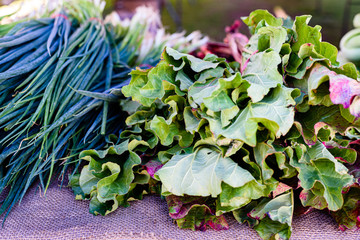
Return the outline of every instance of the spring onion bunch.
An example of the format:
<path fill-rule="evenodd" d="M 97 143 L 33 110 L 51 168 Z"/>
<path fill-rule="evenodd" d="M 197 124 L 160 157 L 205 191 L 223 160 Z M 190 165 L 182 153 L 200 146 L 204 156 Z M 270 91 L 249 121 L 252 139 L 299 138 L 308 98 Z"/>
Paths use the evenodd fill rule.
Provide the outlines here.
<path fill-rule="evenodd" d="M 61 9 L 53 13 L 52 17 L 35 19 L 18 23 L 4 36 L 0 38 L 0 193 L 9 187 L 9 192 L 0 207 L 0 214 L 11 210 L 15 203 L 21 200 L 32 183 L 39 178 L 42 189 L 46 190 L 55 171 L 65 173 L 70 165 L 78 166 L 80 162 L 76 160 L 79 152 L 86 149 L 97 149 L 106 145 L 108 135 L 113 133 L 118 135 L 122 130 L 125 117 L 121 112 L 119 101 L 122 95 L 119 89 L 129 82 L 128 74 L 138 61 L 140 55 L 146 60 L 146 64 L 157 64 L 162 50 L 159 46 L 166 44 L 166 39 L 158 39 L 157 48 L 148 48 L 149 57 L 140 54 L 140 50 L 148 33 L 158 31 L 160 26 L 149 29 L 150 22 L 135 22 L 138 17 L 130 21 L 137 29 L 122 26 L 120 21 L 115 24 L 105 21 L 102 16 L 103 2 L 93 2 L 86 0 L 75 1 L 64 1 Z M 185 44 L 180 44 L 179 48 Z"/>

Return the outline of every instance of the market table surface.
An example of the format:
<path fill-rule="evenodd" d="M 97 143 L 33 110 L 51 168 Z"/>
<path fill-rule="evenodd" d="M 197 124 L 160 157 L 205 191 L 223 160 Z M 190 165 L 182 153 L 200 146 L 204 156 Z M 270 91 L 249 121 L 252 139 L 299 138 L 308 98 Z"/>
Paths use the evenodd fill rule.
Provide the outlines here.
<path fill-rule="evenodd" d="M 130 208 L 120 208 L 107 216 L 93 216 L 88 211 L 88 201 L 75 201 L 72 191 L 67 188 L 60 189 L 56 184 L 52 184 L 44 197 L 39 188 L 33 187 L 24 198 L 20 205 L 15 206 L 8 216 L 4 226 L 0 231 L 0 239 L 178 239 L 260 239 L 255 231 L 244 224 L 240 226 L 231 216 L 227 217 L 230 229 L 226 231 L 220 231 L 208 230 L 204 232 L 194 232 L 190 230 L 181 230 L 174 224 L 168 214 L 166 202 L 157 196 L 145 196 L 143 200 L 132 202 Z M 360 231 L 348 230 L 344 232 L 339 230 L 334 220 L 326 213 L 315 211 L 306 215 L 294 218 L 292 239 L 321 239 L 325 240 L 336 239 L 360 239 Z"/>

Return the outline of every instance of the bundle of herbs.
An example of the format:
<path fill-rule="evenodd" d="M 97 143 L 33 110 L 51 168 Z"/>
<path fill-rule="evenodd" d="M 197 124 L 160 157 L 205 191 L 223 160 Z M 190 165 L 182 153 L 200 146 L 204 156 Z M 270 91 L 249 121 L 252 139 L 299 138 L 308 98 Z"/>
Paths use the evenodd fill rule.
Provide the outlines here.
<path fill-rule="evenodd" d="M 21 21 L 13 26 L 0 40 L 0 194 L 8 187 L 8 193 L 0 208 L 0 215 L 13 207 L 15 203 L 21 200 L 34 181 L 39 180 L 42 188 L 45 192 L 55 172 L 63 177 L 69 166 L 78 167 L 80 163 L 78 155 L 84 149 L 100 149 L 110 141 L 108 135 L 113 134 L 119 135 L 123 128 L 126 115 L 120 108 L 119 100 L 122 96 L 120 89 L 129 82 L 129 74 L 133 65 L 142 63 L 148 66 L 155 65 L 159 61 L 162 50 L 165 45 L 173 46 L 179 49 L 194 49 L 207 40 L 197 33 L 187 38 L 182 34 L 173 35 L 165 34 L 156 12 L 144 9 L 136 14 L 133 19 L 124 21 L 112 18 L 103 19 L 102 12 L 105 3 L 101 1 L 76 0 L 63 2 L 63 6 L 47 17 Z M 145 21 L 148 17 L 152 15 L 153 21 Z M 156 38 L 156 44 L 148 46 L 149 42 L 155 42 Z M 145 44 L 147 49 L 143 50 Z"/>
<path fill-rule="evenodd" d="M 128 206 L 128 199 L 141 199 L 143 191 L 159 193 L 166 197 L 170 214 L 180 228 L 186 228 L 204 230 L 209 226 L 217 230 L 229 228 L 223 213 L 231 212 L 240 223 L 246 222 L 257 231 L 263 239 L 290 239 L 293 213 L 302 213 L 315 209 L 328 209 L 343 229 L 359 226 L 360 198 L 359 173 L 360 84 L 356 67 L 350 63 L 340 66 L 337 62 L 337 48 L 321 39 L 320 26 L 309 27 L 310 16 L 298 16 L 295 20 L 276 18 L 266 11 L 258 9 L 242 20 L 250 27 L 252 35 L 249 40 L 237 35 L 233 39 L 236 44 L 236 62 L 229 62 L 210 53 L 202 59 L 167 48 L 163 52 L 161 62 L 154 68 L 132 70 L 130 83 L 122 88 L 123 94 L 133 100 L 121 100 L 122 109 L 131 115 L 126 119 L 127 128 L 107 146 L 105 150 L 91 150 L 82 152 L 80 157 L 89 163 L 71 181 L 78 198 L 90 200 L 90 211 L 95 214 L 106 214 L 115 210 L 119 205 Z"/>

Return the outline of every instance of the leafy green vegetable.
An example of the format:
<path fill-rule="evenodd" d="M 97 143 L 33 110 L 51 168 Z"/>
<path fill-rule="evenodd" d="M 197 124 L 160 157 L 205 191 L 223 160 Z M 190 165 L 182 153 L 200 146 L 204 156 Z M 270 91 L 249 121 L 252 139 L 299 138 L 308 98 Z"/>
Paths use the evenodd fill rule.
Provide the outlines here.
<path fill-rule="evenodd" d="M 327 203 L 329 209 L 335 211 L 339 209 L 343 206 L 342 190 L 353 183 L 353 177 L 347 173 L 347 169 L 331 155 L 331 154 L 321 143 L 317 142 L 315 145 L 303 152 L 304 147 L 298 146 L 295 147 L 296 155 L 290 163 L 293 166 L 299 171 L 298 179 L 299 178 L 301 187 L 306 190 L 316 187 L 318 194 L 319 190 Z M 319 184 L 315 185 L 315 183 L 321 183 Z"/>
<path fill-rule="evenodd" d="M 291 235 L 291 226 L 293 213 L 294 209 L 293 192 L 291 191 L 282 194 L 272 199 L 268 198 L 263 198 L 260 200 L 249 203 L 246 207 L 233 211 L 234 216 L 239 222 L 243 223 L 247 222 L 250 226 L 254 228 L 263 239 L 289 239 Z"/>
<path fill-rule="evenodd" d="M 289 239 L 291 234 L 291 227 L 293 211 L 294 207 L 293 200 L 293 195 L 292 190 L 291 192 L 280 195 L 271 200 L 267 199 L 263 199 L 249 214 L 250 217 L 259 220 L 259 224 L 253 228 L 259 233 L 259 235 L 264 239 Z"/>
<path fill-rule="evenodd" d="M 321 42 L 321 26 L 309 27 L 310 16 L 298 16 L 294 22 L 276 18 L 266 11 L 256 10 L 243 20 L 251 29 L 252 35 L 247 43 L 243 41 L 231 46 L 235 58 L 239 64 L 232 64 L 209 53 L 201 60 L 166 47 L 160 64 L 150 70 L 138 70 L 131 72 L 132 80 L 123 90 L 124 95 L 139 103 L 140 107 L 127 119 L 129 133 L 136 139 L 158 139 L 156 145 L 144 152 L 158 159 L 163 165 L 155 174 L 155 178 L 161 182 L 163 195 L 167 196 L 170 212 L 185 212 L 180 222 L 177 216 L 172 216 L 181 228 L 205 228 L 207 220 L 216 221 L 211 214 L 220 215 L 231 211 L 239 222 L 247 222 L 265 239 L 289 239 L 291 234 L 291 224 L 296 202 L 301 202 L 302 207 L 332 210 L 336 216 L 351 215 L 343 224 L 354 227 L 357 195 L 344 193 L 359 179 L 357 142 L 359 138 L 358 130 L 360 126 L 357 113 L 358 93 L 358 73 L 352 64 L 340 66 L 337 60 L 337 48 L 328 43 Z M 234 53 L 234 46 L 238 52 Z"/>
<path fill-rule="evenodd" d="M 277 67 L 281 62 L 280 56 L 274 51 L 268 52 L 261 52 L 253 56 L 245 69 L 243 73 L 243 78 L 247 80 L 251 84 L 248 90 L 248 94 L 251 99 L 255 103 L 261 100 L 263 96 L 267 94 L 271 88 L 275 88 L 278 84 L 282 84 L 282 75 L 278 72 Z"/>
<path fill-rule="evenodd" d="M 133 151 L 136 149 L 129 149 L 130 146 L 138 147 L 143 143 L 133 140 L 130 144 L 128 140 L 116 145 L 112 146 L 105 150 L 95 151 L 97 150 L 85 150 L 80 154 L 80 158 L 89 162 L 89 164 L 84 166 L 80 175 L 71 180 L 75 192 L 81 190 L 80 194 L 76 194 L 83 199 L 91 198 L 90 205 L 90 211 L 94 214 L 100 214 L 105 215 L 115 210 L 119 205 L 124 206 L 128 206 L 127 200 L 132 197 L 134 197 L 134 192 L 138 188 L 137 184 L 147 184 L 149 180 L 149 176 L 146 171 L 133 174 L 137 171 L 134 168 L 141 164 L 141 158 Z"/>
<path fill-rule="evenodd" d="M 341 65 L 337 61 L 337 48 L 321 40 L 320 26 L 309 27 L 310 16 L 299 16 L 294 21 L 276 18 L 264 10 L 256 10 L 243 20 L 254 34 L 247 40 L 234 30 L 228 29 L 229 51 L 239 63 L 230 63 L 225 59 L 209 54 L 200 59 L 168 47 L 164 49 L 161 62 L 151 69 L 138 69 L 131 71 L 131 81 L 121 89 L 126 99 L 120 99 L 120 105 L 129 115 L 125 121 L 127 126 L 113 144 L 106 145 L 107 150 L 87 150 L 80 155 L 90 163 L 71 179 L 77 198 L 90 199 L 90 212 L 106 214 L 116 209 L 119 205 L 128 206 L 128 200 L 141 198 L 143 191 L 159 193 L 166 197 L 170 214 L 180 227 L 203 231 L 209 226 L 217 230 L 229 228 L 222 214 L 229 212 L 241 223 L 246 222 L 257 231 L 263 239 L 290 239 L 293 213 L 300 203 L 305 208 L 328 209 L 343 228 L 358 226 L 358 183 L 360 176 L 359 158 L 360 124 L 357 105 L 360 98 L 358 91 L 358 72 L 353 64 Z M 103 99 L 112 97 L 87 93 Z"/>
<path fill-rule="evenodd" d="M 209 196 L 215 197 L 221 193 L 221 183 L 223 182 L 228 184 L 233 187 L 240 187 L 254 179 L 250 173 L 239 166 L 229 158 L 223 158 L 220 153 L 219 153 L 207 148 L 200 148 L 189 154 L 174 155 L 156 174 L 163 184 L 165 191 L 177 195 Z"/>

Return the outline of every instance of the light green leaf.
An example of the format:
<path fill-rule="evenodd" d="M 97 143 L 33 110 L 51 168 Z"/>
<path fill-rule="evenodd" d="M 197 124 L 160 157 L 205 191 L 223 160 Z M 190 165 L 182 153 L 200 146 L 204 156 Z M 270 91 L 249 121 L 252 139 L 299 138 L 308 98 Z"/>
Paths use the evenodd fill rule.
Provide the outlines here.
<path fill-rule="evenodd" d="M 180 95 L 184 94 L 180 90 L 179 86 L 175 82 L 176 73 L 168 63 L 162 60 L 157 66 L 151 69 L 148 73 L 148 80 L 146 84 L 140 89 L 139 94 L 146 98 L 155 100 L 156 99 L 161 99 L 164 95 L 166 90 L 171 90 L 173 89 Z"/>
<path fill-rule="evenodd" d="M 252 11 L 248 17 L 243 17 L 242 19 L 246 25 L 247 24 L 250 27 L 252 35 L 253 33 L 254 35 L 255 30 L 260 22 L 263 21 L 264 21 L 266 26 L 272 26 L 279 27 L 281 26 L 283 22 L 282 19 L 278 18 L 276 18 L 266 10 L 259 9 L 259 10 Z"/>
<path fill-rule="evenodd" d="M 280 54 L 282 57 L 282 64 L 283 74 L 285 74 L 285 70 L 289 62 L 291 53 L 291 47 L 289 43 L 284 43 L 281 47 Z"/>
<path fill-rule="evenodd" d="M 85 194 L 81 188 L 79 182 L 80 174 L 78 173 L 71 176 L 70 177 L 69 181 L 69 185 L 72 189 L 74 194 L 75 194 L 75 198 L 76 200 L 80 200 L 85 199 Z"/>
<path fill-rule="evenodd" d="M 231 125 L 226 128 L 222 128 L 221 120 L 214 118 L 204 116 L 209 122 L 211 131 L 216 135 L 221 135 L 227 138 L 236 139 L 243 141 L 251 146 L 256 146 L 256 133 L 258 129 L 258 123 L 262 123 L 269 131 L 279 137 L 286 134 L 290 129 L 293 123 L 294 115 L 294 111 L 293 107 L 287 107 L 295 104 L 292 94 L 296 95 L 298 92 L 288 88 L 278 87 L 267 96 L 260 102 L 256 103 L 249 103 L 245 109 L 241 111 L 239 116 L 234 121 Z"/>
<path fill-rule="evenodd" d="M 213 111 L 219 111 L 233 107 L 235 105 L 228 93 L 228 90 L 234 89 L 240 87 L 241 84 L 247 85 L 239 73 L 237 73 L 227 78 L 212 79 L 202 83 L 198 82 L 191 86 L 189 90 L 189 99 L 190 99 L 199 106 L 204 103 L 206 107 Z"/>
<path fill-rule="evenodd" d="M 331 68 L 331 70 L 332 70 L 338 74 L 341 74 L 346 76 L 350 78 L 357 79 L 358 77 L 358 71 L 354 63 L 347 63 L 339 67 Z"/>
<path fill-rule="evenodd" d="M 313 188 L 316 182 L 320 182 L 324 189 L 324 197 L 327 202 L 329 209 L 335 211 L 341 208 L 343 204 L 342 192 L 343 188 L 352 184 L 353 182 L 353 177 L 347 173 L 347 169 L 332 156 L 319 141 L 317 144 L 311 147 L 306 147 L 303 145 L 295 145 L 296 155 L 290 160 L 290 164 L 297 169 L 299 173 L 298 177 L 300 181 L 300 185 L 306 190 L 309 190 Z M 316 189 L 320 189 L 318 185 Z"/>
<path fill-rule="evenodd" d="M 185 103 L 185 99 L 181 97 L 176 95 L 172 95 L 165 100 L 164 103 L 168 104 L 168 108 L 167 110 L 168 114 L 166 122 L 168 125 L 175 121 L 177 119 L 181 117 L 181 115 L 179 115 L 179 110 L 182 110 L 184 107 Z"/>
<path fill-rule="evenodd" d="M 116 182 L 115 184 L 115 182 L 119 175 L 120 171 L 120 166 L 117 164 L 112 162 L 109 162 L 102 164 L 102 172 L 107 172 L 108 176 L 101 178 L 97 184 L 98 193 L 99 193 L 98 199 L 103 202 L 110 199 L 106 199 L 102 200 L 101 198 L 108 198 L 110 195 L 112 199 L 112 193 L 111 195 L 112 187 L 114 190 Z M 124 191 L 127 192 L 128 188 Z"/>
<path fill-rule="evenodd" d="M 286 66 L 286 70 L 287 74 L 292 76 L 296 74 L 298 72 L 298 68 L 300 67 L 303 62 L 303 59 L 299 58 L 297 54 L 293 52 L 291 52 L 289 57 L 288 64 Z M 300 78 L 301 80 L 301 77 Z"/>
<path fill-rule="evenodd" d="M 103 159 L 109 154 L 117 155 L 121 155 L 129 149 L 127 147 L 129 142 L 128 140 L 116 145 L 112 146 L 105 150 L 85 150 L 81 152 L 79 157 L 82 159 L 89 161 L 90 161 L 93 159 L 100 160 L 98 159 Z M 99 165 L 97 171 L 100 171 L 101 169 L 101 165 Z"/>
<path fill-rule="evenodd" d="M 211 110 L 216 112 L 220 111 L 224 109 L 229 109 L 235 106 L 234 102 L 231 99 L 228 95 L 226 91 L 216 91 L 209 97 L 203 99 L 204 101 L 205 106 L 209 108 Z"/>
<path fill-rule="evenodd" d="M 134 114 L 141 105 L 139 102 L 134 101 L 127 99 L 120 99 L 120 104 L 122 111 L 127 112 L 129 115 Z"/>
<path fill-rule="evenodd" d="M 174 71 L 178 71 L 182 69 L 186 64 L 186 60 L 188 61 L 191 69 L 196 72 L 201 72 L 207 69 L 213 69 L 217 67 L 219 63 L 214 63 L 210 61 L 207 61 L 200 59 L 188 54 L 184 54 L 177 51 L 169 47 L 167 47 L 162 55 L 165 61 L 166 61 L 173 66 Z"/>
<path fill-rule="evenodd" d="M 218 198 L 218 202 L 216 211 L 217 215 L 238 209 L 246 205 L 252 201 L 258 199 L 262 197 L 267 197 L 273 189 L 271 187 L 262 184 L 255 180 L 253 180 L 238 188 L 234 188 L 229 185 L 225 183 L 222 183 L 222 191 Z"/>
<path fill-rule="evenodd" d="M 315 62 L 310 58 L 301 59 L 293 58 L 296 60 L 293 60 L 294 62 L 289 63 L 290 67 L 290 69 L 287 68 L 288 75 L 296 79 L 299 79 L 302 84 L 306 85 L 307 82 L 303 80 L 303 79 L 308 71 L 308 70 Z M 291 56 L 294 56 L 292 53 Z M 289 70 L 290 70 L 291 68 L 291 72 Z M 296 66 L 296 70 L 295 68 Z"/>
<path fill-rule="evenodd" d="M 218 79 L 214 79 L 216 80 L 210 80 L 203 83 L 197 82 L 195 82 L 189 89 L 188 94 L 188 98 L 191 104 L 192 103 L 194 104 L 190 105 L 195 108 L 197 108 L 204 102 L 204 98 L 210 97 L 214 91 L 215 91 L 218 86 Z"/>
<path fill-rule="evenodd" d="M 105 164 L 107 164 L 109 168 L 112 167 L 111 171 L 112 175 L 109 176 L 100 180 L 97 185 L 98 193 L 98 201 L 103 202 L 109 200 L 111 200 L 114 196 L 119 195 L 124 195 L 129 191 L 131 182 L 134 180 L 133 167 L 140 164 L 141 160 L 139 156 L 130 150 L 129 155 L 127 160 L 122 159 L 123 162 L 117 167 L 113 164 L 109 162 Z M 121 165 L 121 171 L 119 170 Z M 117 169 L 119 172 L 117 173 Z"/>
<path fill-rule="evenodd" d="M 210 196 L 215 197 L 221 193 L 221 183 L 224 182 L 233 187 L 240 187 L 253 180 L 254 180 L 253 176 L 246 170 L 242 168 L 229 158 L 223 158 L 220 153 L 219 153 L 207 148 L 200 148 L 190 154 L 182 154 L 173 156 L 170 161 L 165 164 L 156 174 L 159 179 L 167 190 L 173 194 L 180 196 L 184 195 L 203 196 Z"/>
<path fill-rule="evenodd" d="M 209 69 L 205 70 L 200 73 L 196 75 L 195 74 L 196 82 L 202 83 L 205 83 L 206 81 L 207 80 L 214 79 L 218 78 L 223 77 L 225 69 L 224 67 L 219 67 L 219 66 L 213 69 Z"/>
<path fill-rule="evenodd" d="M 89 166 L 87 164 L 86 167 L 85 165 L 81 171 L 81 173 L 79 179 L 79 184 L 82 190 L 86 195 L 90 194 L 93 189 L 94 191 L 94 188 L 100 179 L 101 178 L 98 178 L 91 173 L 93 172 L 89 170 Z"/>
<path fill-rule="evenodd" d="M 136 101 L 146 106 L 150 106 L 154 101 L 154 99 L 150 99 L 140 94 L 140 89 L 145 86 L 148 82 L 148 72 L 151 70 L 144 70 L 139 69 L 131 71 L 131 80 L 129 84 L 129 85 L 123 87 L 122 89 L 122 93 L 123 93 L 125 97 L 131 97 L 133 101 Z"/>
<path fill-rule="evenodd" d="M 152 107 L 146 107 L 142 106 L 137 109 L 137 111 L 128 117 L 126 119 L 125 123 L 128 125 L 133 125 L 146 122 L 147 120 L 152 118 L 155 114 L 155 107 L 153 103 L 151 106 Z"/>
<path fill-rule="evenodd" d="M 289 239 L 291 235 L 291 226 L 294 207 L 293 194 L 292 190 L 290 192 L 280 195 L 272 199 L 264 199 L 249 213 L 249 217 L 260 220 L 259 224 L 254 227 L 254 228 L 263 239 Z"/>
<path fill-rule="evenodd" d="M 263 27 L 258 30 L 256 34 L 251 37 L 249 41 L 250 46 L 249 50 L 256 51 L 256 50 L 263 51 L 264 51 L 270 48 L 276 53 L 280 53 L 282 46 L 285 42 L 287 37 L 287 32 L 283 27 L 279 27 L 267 26 L 268 27 Z"/>
<path fill-rule="evenodd" d="M 111 212 L 112 212 L 113 207 L 116 207 L 117 209 L 117 204 L 114 203 L 109 201 L 104 203 L 99 201 L 97 198 L 97 191 L 93 191 L 91 194 L 90 198 L 89 211 L 91 213 L 94 215 L 98 215 L 98 214 L 102 215 L 106 215 Z"/>
<path fill-rule="evenodd" d="M 316 48 L 320 43 L 321 38 L 321 34 L 320 32 L 321 28 L 318 24 L 314 27 L 312 27 L 308 26 L 309 20 L 310 22 L 311 16 L 309 15 L 305 15 L 301 16 L 297 16 L 294 23 L 293 28 L 297 35 L 297 40 L 292 44 L 292 48 L 295 53 L 299 51 L 301 46 L 306 43 L 314 44 Z"/>
<path fill-rule="evenodd" d="M 185 229 L 200 230 L 206 230 L 207 225 L 211 227 L 216 230 L 225 230 L 229 228 L 224 216 L 217 216 L 213 214 L 214 199 L 201 197 L 197 197 L 185 196 L 183 197 L 172 195 L 165 197 L 168 204 L 169 213 L 170 217 L 175 220 L 179 228 Z"/>
<path fill-rule="evenodd" d="M 232 119 L 235 117 L 236 117 L 240 110 L 238 106 L 236 105 L 233 106 L 233 107 L 226 109 L 221 110 L 221 119 L 222 127 L 224 128 L 230 124 Z"/>
<path fill-rule="evenodd" d="M 273 51 L 263 52 L 258 53 L 251 57 L 249 62 L 243 74 L 243 78 L 248 81 L 251 85 L 248 89 L 248 94 L 254 103 L 260 101 L 269 92 L 271 88 L 275 88 L 279 84 L 283 84 L 283 78 L 277 69 L 281 61 L 279 54 Z"/>
<path fill-rule="evenodd" d="M 291 231 L 292 231 L 290 226 L 286 224 L 282 224 L 277 221 L 273 221 L 268 217 L 266 217 L 256 226 L 254 228 L 262 239 L 271 240 L 276 240 L 280 239 L 282 240 L 286 240 L 290 239 L 291 235 Z"/>
<path fill-rule="evenodd" d="M 115 211 L 119 206 L 128 207 L 131 205 L 127 201 L 139 199 L 140 200 L 141 200 L 143 196 L 144 189 L 142 185 L 138 185 L 134 183 L 132 183 L 131 185 L 130 183 L 130 188 L 127 194 L 114 196 L 114 198 L 108 201 L 102 202 L 101 203 L 98 199 L 98 194 L 96 190 L 92 192 L 90 197 L 89 212 L 95 215 L 101 214 L 103 216 Z"/>
<path fill-rule="evenodd" d="M 313 61 L 324 61 L 329 65 L 337 65 L 337 55 L 338 51 L 337 48 L 329 43 L 325 42 L 320 42 L 316 45 L 315 45 L 311 43 L 306 43 L 302 45 L 301 46 L 299 50 L 298 55 L 301 59 L 304 59 L 308 57 L 311 57 Z"/>
<path fill-rule="evenodd" d="M 356 162 L 357 158 L 357 153 L 356 149 L 349 147 L 351 146 L 344 147 L 340 145 L 334 143 L 328 142 L 327 144 L 328 150 L 335 158 L 346 163 L 353 164 Z"/>
<path fill-rule="evenodd" d="M 175 81 L 179 81 L 180 83 L 180 90 L 183 91 L 187 91 L 189 87 L 193 84 L 193 80 L 182 70 L 181 70 L 177 72 L 176 75 Z"/>
<path fill-rule="evenodd" d="M 290 192 L 280 195 L 272 199 L 265 199 L 261 202 L 259 204 L 250 214 L 251 217 L 256 219 L 260 219 L 260 220 L 266 217 L 267 216 L 274 221 L 277 221 L 283 224 L 288 224 L 286 225 L 291 226 L 292 221 L 293 209 L 294 208 L 293 204 L 293 193 L 291 190 Z"/>
<path fill-rule="evenodd" d="M 258 205 L 259 199 L 257 202 L 256 200 L 251 202 L 245 206 L 232 212 L 235 219 L 240 223 L 246 223 L 252 228 L 260 223 L 259 222 L 257 219 L 251 218 L 248 214 Z"/>
<path fill-rule="evenodd" d="M 181 147 L 185 147 L 189 146 L 192 142 L 193 138 L 193 135 L 182 128 L 179 124 L 170 122 L 169 124 L 163 117 L 155 116 L 150 122 L 150 128 L 156 135 L 160 140 L 162 145 L 167 146 L 171 145 L 173 143 L 174 139 L 178 140 Z"/>
<path fill-rule="evenodd" d="M 186 149 L 182 148 L 178 145 L 176 145 L 172 147 L 167 149 L 166 151 L 159 151 L 158 153 L 158 157 L 161 163 L 163 163 L 163 164 L 169 161 L 173 156 L 177 154 L 181 154 L 182 152 L 186 152 Z M 192 150 L 191 151 L 192 153 Z"/>
<path fill-rule="evenodd" d="M 316 46 L 315 50 L 322 56 L 323 56 L 329 60 L 332 65 L 336 65 L 340 64 L 337 62 L 337 56 L 338 52 L 337 48 L 333 45 L 327 42 L 321 42 L 320 44 Z"/>
<path fill-rule="evenodd" d="M 340 173 L 344 174 L 347 173 L 347 169 L 342 163 L 338 162 L 335 158 L 324 145 L 319 141 L 317 141 L 314 145 L 310 146 L 308 146 L 306 152 L 304 152 L 303 158 L 302 160 L 308 163 L 315 159 L 324 158 L 328 159 L 334 163 L 335 165 L 335 170 Z"/>
<path fill-rule="evenodd" d="M 200 119 L 196 116 L 195 115 L 196 113 L 192 111 L 192 108 L 188 106 L 184 108 L 184 112 L 183 112 L 185 127 L 186 131 L 190 132 L 191 134 L 195 134 L 195 132 L 198 132 L 200 127 L 205 123 L 205 120 L 201 119 Z"/>

